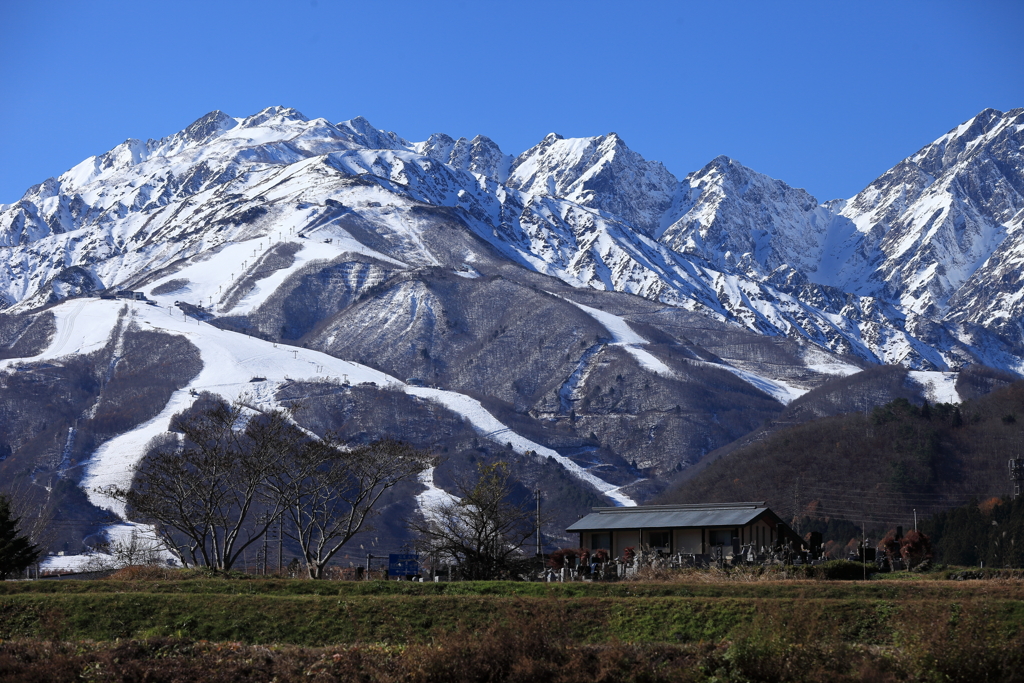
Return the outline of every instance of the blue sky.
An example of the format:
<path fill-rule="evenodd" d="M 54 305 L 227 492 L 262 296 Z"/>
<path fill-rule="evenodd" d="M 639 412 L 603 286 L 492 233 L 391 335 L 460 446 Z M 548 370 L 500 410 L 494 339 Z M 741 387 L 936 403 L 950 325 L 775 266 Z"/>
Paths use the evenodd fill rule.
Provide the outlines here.
<path fill-rule="evenodd" d="M 413 141 L 439 131 L 455 136 L 488 135 L 509 153 L 519 153 L 553 131 L 569 137 L 616 132 L 635 150 L 681 177 L 723 154 L 824 199 L 851 196 L 893 164 L 988 106 L 1002 110 L 1024 106 L 1024 3 L 1019 0 L 970 2 L 893 0 L 830 2 L 636 2 L 572 1 L 467 2 L 295 0 L 103 2 L 1 0 L 0 9 L 0 203 L 15 202 L 28 187 L 128 138 L 157 138 L 176 132 L 213 108 L 244 117 L 274 103 L 294 107 L 308 116 L 338 121 L 360 115 Z"/>

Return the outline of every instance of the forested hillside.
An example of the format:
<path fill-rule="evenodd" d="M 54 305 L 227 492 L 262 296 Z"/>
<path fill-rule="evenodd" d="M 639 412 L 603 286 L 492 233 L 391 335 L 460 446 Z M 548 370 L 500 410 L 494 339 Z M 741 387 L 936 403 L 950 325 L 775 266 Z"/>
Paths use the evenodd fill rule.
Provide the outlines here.
<path fill-rule="evenodd" d="M 1005 498 L 991 498 L 981 502 L 973 501 L 959 508 L 939 513 L 922 523 L 921 529 L 931 537 L 936 559 L 941 562 L 956 565 L 994 567 L 1024 567 L 1024 497 L 1011 501 Z"/>
<path fill-rule="evenodd" d="M 1009 493 L 1007 460 L 1019 456 L 1024 445 L 1024 382 L 1018 382 L 960 404 L 916 404 L 901 398 L 868 411 L 816 419 L 771 433 L 724 456 L 662 495 L 658 502 L 679 503 L 763 500 L 804 531 L 830 524 L 834 528 L 867 525 L 869 535 L 897 525 L 912 528 L 915 509 L 919 519 L 966 503 L 972 499 L 984 499 Z"/>

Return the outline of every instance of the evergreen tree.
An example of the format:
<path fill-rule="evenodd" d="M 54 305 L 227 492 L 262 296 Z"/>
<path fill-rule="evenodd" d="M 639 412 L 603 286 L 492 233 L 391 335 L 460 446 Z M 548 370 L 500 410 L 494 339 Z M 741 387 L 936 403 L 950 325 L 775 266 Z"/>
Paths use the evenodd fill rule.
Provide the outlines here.
<path fill-rule="evenodd" d="M 41 554 L 40 550 L 30 542 L 28 538 L 19 534 L 18 524 L 20 520 L 13 517 L 8 499 L 0 494 L 0 580 L 6 580 L 9 576 L 17 574 L 23 571 L 37 560 Z"/>

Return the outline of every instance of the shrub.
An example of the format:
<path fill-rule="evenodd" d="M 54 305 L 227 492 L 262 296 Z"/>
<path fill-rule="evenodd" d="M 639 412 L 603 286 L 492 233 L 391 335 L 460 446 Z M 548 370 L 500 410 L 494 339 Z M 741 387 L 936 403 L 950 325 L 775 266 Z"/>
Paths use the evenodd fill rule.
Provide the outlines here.
<path fill-rule="evenodd" d="M 805 567 L 809 578 L 824 580 L 862 580 L 865 576 L 865 564 L 844 560 L 833 560 L 817 565 L 810 565 Z M 875 570 L 875 566 L 867 566 L 867 575 Z"/>

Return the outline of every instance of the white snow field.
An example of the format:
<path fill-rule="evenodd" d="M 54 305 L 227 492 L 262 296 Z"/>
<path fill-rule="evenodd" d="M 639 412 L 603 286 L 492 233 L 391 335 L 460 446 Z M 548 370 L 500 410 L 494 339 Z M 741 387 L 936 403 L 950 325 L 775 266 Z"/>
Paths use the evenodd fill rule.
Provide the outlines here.
<path fill-rule="evenodd" d="M 648 341 L 632 329 L 626 320 L 619 316 L 565 299 L 585 312 L 606 328 L 612 338 L 612 345 L 620 346 L 636 359 L 640 365 L 649 371 L 668 377 L 673 377 L 677 374 L 663 362 L 644 348 Z M 729 365 L 692 360 L 689 362 L 728 371 L 786 405 L 806 393 L 808 389 L 795 386 L 776 379 L 770 379 L 749 371 Z"/>
<path fill-rule="evenodd" d="M 14 362 L 52 360 L 64 355 L 92 351 L 104 347 L 122 314 L 126 323 L 142 329 L 184 336 L 201 351 L 203 370 L 185 387 L 174 393 L 165 408 L 153 419 L 102 444 L 85 467 L 81 485 L 92 503 L 124 517 L 124 505 L 103 493 L 105 487 L 129 485 L 134 467 L 143 455 L 149 441 L 167 431 L 173 415 L 187 407 L 194 399 L 192 392 L 210 391 L 230 401 L 240 399 L 258 406 L 275 407 L 274 396 L 281 383 L 295 380 L 361 383 L 368 382 L 399 389 L 443 405 L 465 416 L 480 434 L 501 444 L 512 442 L 518 453 L 530 450 L 553 458 L 571 473 L 610 498 L 616 505 L 636 505 L 613 485 L 597 477 L 570 460 L 511 431 L 474 400 L 455 392 L 408 386 L 383 372 L 312 350 L 270 342 L 214 327 L 183 315 L 179 310 L 141 303 L 96 299 L 72 299 L 53 308 L 57 330 L 49 347 L 34 358 L 0 362 L 0 370 Z M 419 499 L 423 504 L 447 493 L 420 477 L 427 490 Z M 116 525 L 107 529 L 107 537 L 116 537 L 136 526 Z"/>
<path fill-rule="evenodd" d="M 920 371 L 910 371 L 908 374 L 913 381 L 924 387 L 926 396 L 930 401 L 938 403 L 961 403 L 961 398 L 955 388 L 958 373 L 954 372 Z"/>
<path fill-rule="evenodd" d="M 460 501 L 458 497 L 436 486 L 434 478 L 435 467 L 429 467 L 419 474 L 418 481 L 426 488 L 416 496 L 418 509 L 422 511 L 424 515 L 434 519 L 433 513 L 439 505 Z"/>
<path fill-rule="evenodd" d="M 597 477 L 570 459 L 549 448 L 540 445 L 514 432 L 488 412 L 478 401 L 467 396 L 454 392 L 424 387 L 406 386 L 406 393 L 424 398 L 443 405 L 468 420 L 477 432 L 498 443 L 511 444 L 512 449 L 519 454 L 524 454 L 528 451 L 534 451 L 538 456 L 550 457 L 563 466 L 569 473 L 590 484 L 596 489 L 614 501 L 617 506 L 636 506 L 635 501 L 619 491 L 619 488 Z"/>
<path fill-rule="evenodd" d="M 178 560 L 164 548 L 151 525 L 129 522 L 106 526 L 103 531 L 111 546 L 120 545 L 127 548 L 132 541 L 131 536 L 136 534 L 135 545 L 136 551 L 150 551 L 159 559 L 170 564 L 177 564 Z M 116 547 L 112 553 L 97 552 L 74 555 L 48 555 L 40 564 L 43 571 L 71 573 L 116 569 L 119 561 Z"/>

